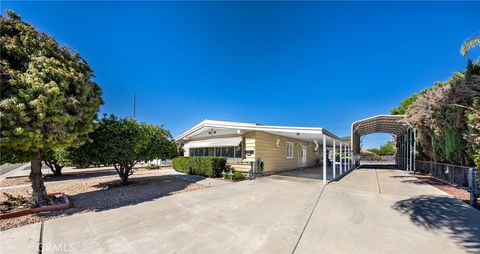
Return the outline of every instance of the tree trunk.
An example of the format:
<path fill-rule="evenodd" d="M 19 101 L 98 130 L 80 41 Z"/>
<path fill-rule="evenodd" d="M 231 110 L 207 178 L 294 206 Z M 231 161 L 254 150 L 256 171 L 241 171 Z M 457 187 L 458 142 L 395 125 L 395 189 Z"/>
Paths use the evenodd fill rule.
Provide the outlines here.
<path fill-rule="evenodd" d="M 55 161 L 49 161 L 45 160 L 44 163 L 49 167 L 52 172 L 54 176 L 62 176 L 61 170 L 65 167 L 59 164 Z"/>
<path fill-rule="evenodd" d="M 129 175 L 125 173 L 124 172 L 121 176 L 122 181 L 122 185 L 127 185 L 128 183 L 128 177 Z"/>
<path fill-rule="evenodd" d="M 126 185 L 129 183 L 128 180 L 129 175 L 133 174 L 132 173 L 132 170 L 134 163 L 130 163 L 126 162 L 128 163 L 119 163 L 118 165 L 114 164 L 114 166 L 122 181 L 121 183 L 122 185 Z"/>
<path fill-rule="evenodd" d="M 47 204 L 49 199 L 43 181 L 41 168 L 42 170 L 42 162 L 41 157 L 38 153 L 31 161 L 31 170 L 29 178 L 31 182 L 33 191 L 33 194 L 32 194 L 36 207 Z"/>
<path fill-rule="evenodd" d="M 63 166 L 56 163 L 53 164 L 55 170 L 53 171 L 55 172 L 53 172 L 55 176 L 61 176 L 63 175 L 61 171 L 63 168 Z"/>

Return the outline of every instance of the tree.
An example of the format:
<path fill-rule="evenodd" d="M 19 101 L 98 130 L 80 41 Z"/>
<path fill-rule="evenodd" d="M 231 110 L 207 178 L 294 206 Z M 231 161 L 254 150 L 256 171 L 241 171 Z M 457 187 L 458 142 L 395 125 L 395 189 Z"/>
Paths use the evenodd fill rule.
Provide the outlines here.
<path fill-rule="evenodd" d="M 382 145 L 381 145 L 379 149 L 373 148 L 375 149 L 369 149 L 367 150 L 375 154 L 380 156 L 387 155 L 391 155 L 395 154 L 395 146 L 393 141 L 390 141 L 386 143 Z"/>
<path fill-rule="evenodd" d="M 465 56 L 468 54 L 469 50 L 476 47 L 480 47 L 480 35 L 477 35 L 466 40 L 462 45 L 460 51 L 463 56 Z"/>
<path fill-rule="evenodd" d="M 140 161 L 146 161 L 156 159 L 170 159 L 177 156 L 177 146 L 173 141 L 170 132 L 161 127 L 137 122 L 133 119 L 129 118 L 118 118 L 112 115 L 110 116 L 104 116 L 99 122 L 96 130 L 89 135 L 92 141 L 77 149 L 82 153 L 86 151 L 96 151 L 91 154 L 91 160 L 98 163 L 113 165 L 122 180 L 122 184 L 128 184 L 128 178 L 133 172 L 133 167 Z"/>
<path fill-rule="evenodd" d="M 2 128 L 0 135 L 0 148 L 2 152 L 2 161 L 6 161 L 12 158 L 17 161 L 31 161 L 30 180 L 32 184 L 34 202 L 38 205 L 42 205 L 48 202 L 48 197 L 42 178 L 41 168 L 42 156 L 46 151 L 65 148 L 70 146 L 81 145 L 83 136 L 94 130 L 94 121 L 101 103 L 101 90 L 97 84 L 92 81 L 94 75 L 87 62 L 70 49 L 60 46 L 53 37 L 38 31 L 12 11 L 7 11 L 9 17 L 0 16 L 0 49 L 1 53 L 0 68 L 0 85 L 1 89 L 0 102 L 0 121 Z"/>
<path fill-rule="evenodd" d="M 64 166 L 68 165 L 69 163 L 68 157 L 69 157 L 67 149 L 51 149 L 53 150 L 49 150 L 43 154 L 43 158 L 45 165 L 47 165 L 55 176 L 61 176 L 62 174 L 61 170 L 62 170 Z"/>
<path fill-rule="evenodd" d="M 404 99 L 397 108 L 393 108 L 391 111 L 391 114 L 394 115 L 406 115 L 408 111 L 412 104 L 414 104 L 418 97 L 419 96 L 415 93 L 411 95 L 411 96 Z"/>

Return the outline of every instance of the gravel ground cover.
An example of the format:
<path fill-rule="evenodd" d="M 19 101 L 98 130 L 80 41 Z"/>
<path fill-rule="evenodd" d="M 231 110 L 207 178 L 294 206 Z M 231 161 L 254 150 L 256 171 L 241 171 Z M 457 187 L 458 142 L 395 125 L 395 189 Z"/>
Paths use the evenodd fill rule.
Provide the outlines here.
<path fill-rule="evenodd" d="M 35 214 L 15 218 L 0 220 L 0 227 L 1 231 L 20 226 L 78 213 L 101 211 L 139 203 L 182 192 L 195 190 L 207 187 L 207 186 L 187 181 L 170 176 L 162 172 L 162 170 L 151 170 L 139 169 L 129 178 L 132 183 L 131 185 L 108 188 L 108 187 L 119 183 L 120 179 L 116 173 L 110 175 L 99 173 L 83 175 L 81 178 L 77 175 L 63 176 L 53 180 L 46 178 L 46 188 L 49 193 L 56 192 L 63 192 L 67 194 L 72 204 L 71 208 L 61 211 L 57 211 L 41 214 Z M 31 195 L 31 187 L 27 177 L 23 178 L 4 179 L 0 184 L 1 193 L 5 192 L 12 195 L 19 195 L 27 197 Z M 6 199 L 5 195 L 0 195 L 0 202 Z"/>
<path fill-rule="evenodd" d="M 441 181 L 433 177 L 424 175 L 416 175 L 416 179 L 417 177 L 422 183 L 429 184 L 455 197 L 467 203 L 469 203 L 470 197 L 470 193 L 465 189 L 455 186 L 449 184 Z M 477 204 L 476 208 L 480 210 L 480 198 L 477 199 Z"/>

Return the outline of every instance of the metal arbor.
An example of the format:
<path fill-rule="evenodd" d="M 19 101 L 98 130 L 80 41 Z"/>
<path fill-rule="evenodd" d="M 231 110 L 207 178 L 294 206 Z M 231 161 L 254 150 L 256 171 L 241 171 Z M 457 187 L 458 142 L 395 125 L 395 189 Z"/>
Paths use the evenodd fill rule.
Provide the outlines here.
<path fill-rule="evenodd" d="M 359 166 L 360 160 L 360 139 L 362 136 L 374 133 L 388 133 L 395 136 L 396 146 L 395 162 L 398 167 L 410 171 L 415 171 L 416 134 L 415 130 L 407 121 L 405 115 L 378 115 L 376 116 L 370 117 L 353 122 L 351 128 L 351 138 L 354 161 L 355 165 Z"/>

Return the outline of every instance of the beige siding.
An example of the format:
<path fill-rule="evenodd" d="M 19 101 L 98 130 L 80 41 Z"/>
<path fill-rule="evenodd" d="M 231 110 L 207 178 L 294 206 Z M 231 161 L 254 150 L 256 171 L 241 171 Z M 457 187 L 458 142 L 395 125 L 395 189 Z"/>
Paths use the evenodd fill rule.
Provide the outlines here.
<path fill-rule="evenodd" d="M 188 143 L 184 145 L 183 149 L 184 151 L 184 155 L 185 157 L 189 157 L 189 150 Z"/>
<path fill-rule="evenodd" d="M 321 146 L 318 152 L 314 152 L 315 145 L 314 143 L 288 138 L 267 133 L 266 132 L 252 131 L 244 134 L 243 145 L 244 152 L 242 160 L 234 159 L 229 159 L 228 162 L 235 170 L 247 172 L 250 168 L 250 162 L 259 159 L 264 160 L 264 170 L 266 173 L 286 170 L 298 168 L 300 145 L 306 145 L 307 155 L 307 167 L 316 165 L 316 160 L 321 158 L 322 154 Z M 286 150 L 287 142 L 293 143 L 293 158 L 286 159 Z M 188 142 L 184 147 L 185 152 L 183 156 L 189 156 Z M 247 155 L 244 151 L 254 151 L 252 155 Z M 232 137 L 232 135 L 227 136 L 217 136 L 216 138 Z M 277 148 L 277 136 L 280 140 Z M 201 140 L 199 139 L 191 139 L 194 140 Z"/>
<path fill-rule="evenodd" d="M 252 135 L 255 137 L 255 157 L 264 161 L 264 172 L 270 172 L 279 171 L 298 168 L 299 154 L 300 144 L 306 145 L 307 155 L 307 166 L 313 166 L 316 164 L 316 160 L 321 157 L 321 147 L 318 153 L 314 151 L 315 145 L 312 143 L 307 142 L 275 135 L 263 132 L 256 132 Z M 287 142 L 293 142 L 293 158 L 286 159 Z M 277 136 L 280 140 L 277 148 Z"/>

